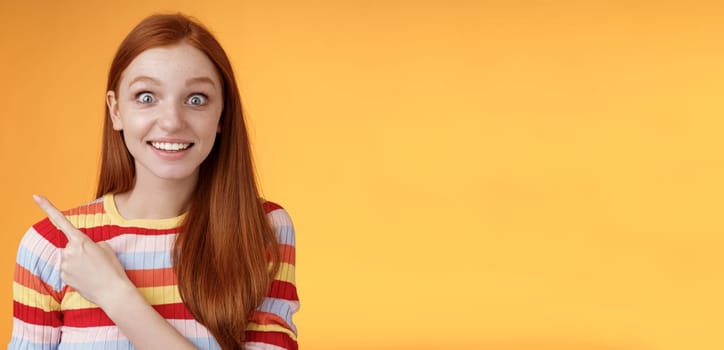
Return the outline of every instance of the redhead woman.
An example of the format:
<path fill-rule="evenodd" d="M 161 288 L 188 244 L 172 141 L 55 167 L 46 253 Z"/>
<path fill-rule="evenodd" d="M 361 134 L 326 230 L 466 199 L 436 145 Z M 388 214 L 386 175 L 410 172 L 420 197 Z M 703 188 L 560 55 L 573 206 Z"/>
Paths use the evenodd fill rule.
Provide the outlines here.
<path fill-rule="evenodd" d="M 43 196 L 34 196 L 34 200 L 49 216 L 31 227 L 20 242 L 15 272 L 13 333 L 9 349 L 297 349 L 297 331 L 291 317 L 299 308 L 294 276 L 295 238 L 291 221 L 284 208 L 260 197 L 254 174 L 251 154 L 235 77 L 226 54 L 215 38 L 199 22 L 182 15 L 154 15 L 140 22 L 121 43 L 110 68 L 107 87 L 101 168 L 96 200 L 61 213 Z"/>

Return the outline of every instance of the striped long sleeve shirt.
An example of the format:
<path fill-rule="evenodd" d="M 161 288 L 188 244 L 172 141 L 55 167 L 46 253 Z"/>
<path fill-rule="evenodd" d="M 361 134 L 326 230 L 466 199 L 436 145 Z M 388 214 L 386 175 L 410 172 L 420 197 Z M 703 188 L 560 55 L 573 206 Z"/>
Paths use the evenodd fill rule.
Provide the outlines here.
<path fill-rule="evenodd" d="M 60 252 L 67 242 L 65 235 L 46 218 L 32 226 L 23 237 L 18 250 L 13 287 L 13 333 L 8 349 L 77 349 L 81 350 L 102 349 L 134 349 L 131 343 L 100 308 L 88 301 L 60 279 Z M 112 193 L 92 202 L 63 213 L 72 224 L 96 242 L 105 241 L 114 249 L 129 278 L 152 307 L 184 336 L 200 349 L 220 349 L 219 345 L 205 327 L 196 321 L 184 305 L 180 297 L 171 258 L 173 244 L 184 215 L 175 218 L 155 220 L 126 220 L 117 212 Z M 274 350 L 297 349 L 297 330 L 291 317 L 299 308 L 295 282 L 295 238 L 293 225 L 286 211 L 275 203 L 265 201 L 264 208 L 280 244 L 282 258 L 280 268 L 263 302 L 251 316 L 246 332 L 246 349 Z"/>

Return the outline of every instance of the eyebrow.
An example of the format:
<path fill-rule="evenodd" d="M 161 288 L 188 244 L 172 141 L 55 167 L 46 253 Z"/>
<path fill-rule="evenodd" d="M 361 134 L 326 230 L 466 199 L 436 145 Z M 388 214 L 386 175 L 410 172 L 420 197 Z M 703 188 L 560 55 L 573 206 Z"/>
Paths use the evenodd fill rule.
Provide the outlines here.
<path fill-rule="evenodd" d="M 196 83 L 201 83 L 210 84 L 214 88 L 216 88 L 216 85 L 212 79 L 203 75 L 202 77 L 197 77 L 191 78 L 186 80 L 186 87 Z M 155 85 L 162 85 L 160 80 L 152 77 L 146 76 L 138 76 L 131 81 L 128 86 L 131 86 L 137 82 L 145 81 Z"/>
<path fill-rule="evenodd" d="M 212 79 L 208 77 L 205 76 L 201 77 L 197 77 L 186 80 L 186 84 L 187 86 L 191 85 L 195 83 L 203 83 L 210 84 L 215 90 L 216 86 L 216 85 Z"/>
<path fill-rule="evenodd" d="M 157 79 L 151 77 L 145 76 L 139 76 L 130 81 L 131 82 L 127 85 L 130 86 L 131 86 L 137 82 L 144 81 L 157 85 L 161 85 L 160 81 Z"/>

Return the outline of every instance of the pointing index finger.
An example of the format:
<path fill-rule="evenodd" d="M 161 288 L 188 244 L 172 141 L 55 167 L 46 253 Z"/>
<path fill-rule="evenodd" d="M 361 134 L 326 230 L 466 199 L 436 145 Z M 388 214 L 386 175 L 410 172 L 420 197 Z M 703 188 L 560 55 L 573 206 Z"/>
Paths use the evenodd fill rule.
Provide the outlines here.
<path fill-rule="evenodd" d="M 48 216 L 51 221 L 58 229 L 64 233 L 68 240 L 75 240 L 81 238 L 82 232 L 79 232 L 55 206 L 46 198 L 40 195 L 33 195 L 33 198 L 36 203 Z"/>

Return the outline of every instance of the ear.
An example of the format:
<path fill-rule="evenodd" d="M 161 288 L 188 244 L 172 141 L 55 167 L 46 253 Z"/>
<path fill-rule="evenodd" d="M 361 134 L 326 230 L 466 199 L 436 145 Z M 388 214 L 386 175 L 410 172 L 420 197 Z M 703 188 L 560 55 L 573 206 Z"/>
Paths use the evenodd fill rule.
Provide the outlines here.
<path fill-rule="evenodd" d="M 114 130 L 120 131 L 123 130 L 122 120 L 121 120 L 119 111 L 118 102 L 114 90 L 109 90 L 106 95 L 106 102 L 107 106 Z"/>

